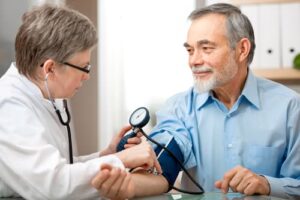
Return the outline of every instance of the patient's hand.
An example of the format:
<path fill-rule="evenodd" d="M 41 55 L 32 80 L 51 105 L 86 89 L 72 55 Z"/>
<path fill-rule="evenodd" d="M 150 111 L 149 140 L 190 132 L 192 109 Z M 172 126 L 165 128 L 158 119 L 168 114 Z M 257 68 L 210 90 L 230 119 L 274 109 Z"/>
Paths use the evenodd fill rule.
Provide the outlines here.
<path fill-rule="evenodd" d="M 262 176 L 256 174 L 250 170 L 244 167 L 240 166 L 236 166 L 236 167 L 226 172 L 222 180 L 216 181 L 215 184 L 216 187 L 222 190 L 223 193 L 227 193 L 229 188 L 230 188 L 235 192 L 239 192 L 248 195 L 258 194 L 265 195 L 269 195 L 270 191 L 270 187 L 268 182 L 266 178 Z"/>

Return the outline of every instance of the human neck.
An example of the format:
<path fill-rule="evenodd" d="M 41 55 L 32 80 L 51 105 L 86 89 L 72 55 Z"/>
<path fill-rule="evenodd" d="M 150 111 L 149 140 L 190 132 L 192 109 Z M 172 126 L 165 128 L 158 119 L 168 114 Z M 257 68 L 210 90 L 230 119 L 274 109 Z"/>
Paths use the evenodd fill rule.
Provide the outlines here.
<path fill-rule="evenodd" d="M 43 80 L 38 80 L 33 78 L 29 78 L 30 80 L 31 81 L 39 88 L 42 94 L 45 99 L 49 99 L 47 91 L 45 85 L 45 81 Z"/>
<path fill-rule="evenodd" d="M 229 109 L 233 108 L 232 107 L 239 97 L 244 87 L 246 80 L 248 71 L 246 67 L 243 67 L 237 75 L 227 84 L 221 87 L 213 89 L 213 93 L 215 97 L 223 103 Z"/>

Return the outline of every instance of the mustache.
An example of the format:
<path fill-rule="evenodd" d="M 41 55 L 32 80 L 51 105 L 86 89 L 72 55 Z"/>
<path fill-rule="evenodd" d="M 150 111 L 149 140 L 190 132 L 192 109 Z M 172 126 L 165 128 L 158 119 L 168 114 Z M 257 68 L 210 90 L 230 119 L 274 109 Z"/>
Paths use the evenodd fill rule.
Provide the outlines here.
<path fill-rule="evenodd" d="M 192 66 L 192 68 L 191 69 L 193 73 L 210 72 L 213 72 L 214 71 L 212 67 L 208 66 Z"/>

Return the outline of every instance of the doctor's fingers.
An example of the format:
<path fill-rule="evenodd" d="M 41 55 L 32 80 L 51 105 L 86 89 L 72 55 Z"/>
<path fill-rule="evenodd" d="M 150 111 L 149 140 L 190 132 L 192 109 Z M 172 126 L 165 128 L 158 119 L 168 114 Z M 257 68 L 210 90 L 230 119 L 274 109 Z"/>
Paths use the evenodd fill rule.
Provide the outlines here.
<path fill-rule="evenodd" d="M 132 137 L 134 138 L 130 138 L 126 141 L 128 142 L 123 146 L 126 148 L 132 147 L 136 145 L 141 143 L 142 141 L 143 140 L 139 137 Z"/>
<path fill-rule="evenodd" d="M 119 189 L 117 197 L 113 199 L 121 199 L 119 200 L 129 199 L 133 198 L 135 194 L 134 193 L 134 184 L 133 182 L 130 174 L 128 174 L 125 178 L 123 182 L 122 183 L 121 187 Z"/>
<path fill-rule="evenodd" d="M 126 183 L 126 178 L 131 176 L 130 174 L 123 170 L 122 170 L 120 174 L 117 178 L 112 184 L 107 191 L 107 193 L 105 193 L 105 196 L 110 198 L 114 198 L 114 199 L 122 197 L 119 195 L 121 195 L 120 191 L 124 183 L 125 185 Z M 125 196 L 121 196 L 124 197 L 123 200 L 125 197 Z M 125 180 L 125 184 L 124 182 Z"/>
<path fill-rule="evenodd" d="M 159 162 L 158 162 L 157 158 L 156 158 L 154 166 L 159 174 L 162 174 L 163 172 Z"/>
<path fill-rule="evenodd" d="M 125 148 L 129 148 L 141 143 L 142 142 L 142 138 L 141 137 L 143 136 L 141 132 L 138 132 L 136 136 L 128 139 L 126 144 L 124 146 Z"/>
<path fill-rule="evenodd" d="M 129 130 L 131 130 L 132 127 L 129 125 L 127 125 L 123 127 L 117 135 L 118 139 L 119 138 L 125 137 L 124 136 Z"/>
<path fill-rule="evenodd" d="M 104 181 L 109 178 L 111 169 L 112 169 L 112 166 L 111 165 L 106 163 L 102 163 L 100 167 L 99 171 L 93 179 L 92 179 L 91 183 L 93 187 L 97 188 L 101 186 Z"/>
<path fill-rule="evenodd" d="M 148 157 L 145 157 L 145 162 L 143 166 L 142 166 L 145 170 L 149 170 L 149 172 L 156 172 L 154 171 L 153 171 L 155 167 L 157 173 L 162 174 L 162 169 L 157 159 L 157 157 L 155 153 L 152 148 L 151 146 L 151 149 L 149 153 Z"/>
<path fill-rule="evenodd" d="M 113 196 L 107 196 L 110 195 L 116 195 L 115 192 L 117 192 L 120 186 L 119 181 L 121 181 L 122 182 L 124 178 L 125 178 L 127 173 L 123 170 L 119 168 L 115 167 L 110 171 L 110 175 L 109 178 L 104 181 L 98 188 L 100 194 L 106 197 L 112 198 L 111 197 Z"/>
<path fill-rule="evenodd" d="M 152 146 L 147 142 L 142 142 L 142 143 L 131 148 L 129 149 L 132 149 L 134 154 L 134 157 L 132 157 L 132 163 L 129 164 L 132 165 L 131 168 L 140 167 L 140 166 L 147 169 L 155 167 L 156 164 L 157 166 L 157 160 L 155 152 L 153 150 Z"/>
<path fill-rule="evenodd" d="M 97 173 L 97 175 L 92 179 L 91 184 L 95 189 L 97 189 L 101 188 L 101 187 L 104 181 L 105 182 L 110 176 L 110 170 L 106 169 L 104 169 Z"/>

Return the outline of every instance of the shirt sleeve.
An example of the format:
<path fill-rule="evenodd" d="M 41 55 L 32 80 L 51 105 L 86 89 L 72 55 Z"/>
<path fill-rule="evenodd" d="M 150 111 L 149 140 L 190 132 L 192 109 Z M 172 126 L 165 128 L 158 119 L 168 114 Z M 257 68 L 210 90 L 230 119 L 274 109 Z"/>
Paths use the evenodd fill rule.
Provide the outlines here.
<path fill-rule="evenodd" d="M 271 190 L 271 196 L 278 196 L 283 198 L 298 199 L 300 196 L 300 136 L 300 102 L 299 97 L 295 97 L 297 98 L 292 99 L 289 105 L 287 115 L 287 126 L 286 131 L 287 129 L 286 141 L 287 145 L 286 146 L 286 151 L 283 162 L 282 162 L 279 174 L 279 178 L 267 176 L 265 176 L 269 182 Z"/>
<path fill-rule="evenodd" d="M 268 181 L 270 185 L 271 189 L 270 195 L 287 199 L 294 199 L 296 196 L 296 199 L 300 197 L 300 180 L 293 179 L 289 178 L 276 178 L 268 176 L 265 176 Z"/>
<path fill-rule="evenodd" d="M 189 131 L 185 125 L 182 120 L 184 117 L 184 112 L 181 106 L 186 106 L 184 102 L 181 102 L 181 95 L 175 96 L 168 100 L 161 110 L 156 113 L 157 117 L 157 124 L 154 128 L 150 135 L 152 137 L 161 144 L 166 144 L 173 136 L 183 155 L 184 165 L 187 169 L 194 167 L 196 164 L 195 156 L 192 150 L 192 145 Z"/>

